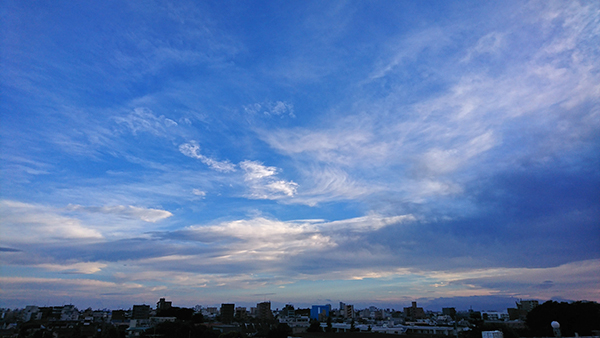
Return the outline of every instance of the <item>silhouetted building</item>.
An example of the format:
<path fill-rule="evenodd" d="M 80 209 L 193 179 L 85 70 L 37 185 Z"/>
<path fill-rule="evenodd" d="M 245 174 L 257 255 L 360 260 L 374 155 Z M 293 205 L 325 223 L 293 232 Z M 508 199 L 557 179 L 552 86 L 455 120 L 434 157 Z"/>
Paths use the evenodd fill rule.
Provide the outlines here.
<path fill-rule="evenodd" d="M 528 313 L 540 304 L 537 300 L 519 300 L 516 304 L 517 308 L 507 308 L 508 315 L 510 320 L 525 320 Z"/>
<path fill-rule="evenodd" d="M 284 306 L 285 307 L 281 310 L 280 315 L 282 317 L 295 317 L 295 310 L 293 305 L 289 304 L 288 304 Z"/>
<path fill-rule="evenodd" d="M 224 323 L 230 323 L 233 321 L 235 312 L 235 304 L 227 304 L 223 303 L 225 304 L 221 304 L 221 311 L 220 309 L 221 321 Z"/>
<path fill-rule="evenodd" d="M 449 307 L 451 308 L 442 308 L 442 314 L 448 316 L 449 316 L 453 319 L 456 319 L 456 309 L 453 307 Z"/>
<path fill-rule="evenodd" d="M 520 309 L 529 312 L 539 305 L 539 302 L 536 300 L 520 300 L 520 301 L 516 303 L 518 309 Z"/>
<path fill-rule="evenodd" d="M 273 314 L 271 310 L 271 304 L 272 303 L 268 302 L 257 303 L 257 318 L 260 319 L 269 320 L 273 319 Z"/>
<path fill-rule="evenodd" d="M 354 306 L 352 305 L 341 303 L 340 304 L 340 315 L 341 315 L 345 318 L 354 318 L 355 316 Z"/>
<path fill-rule="evenodd" d="M 114 323 L 119 323 L 126 322 L 128 318 L 126 318 L 126 314 L 124 310 L 113 310 L 111 316 L 111 321 Z"/>
<path fill-rule="evenodd" d="M 423 308 L 419 307 L 417 307 L 417 302 L 412 302 L 412 306 L 410 307 L 406 307 L 404 308 L 404 312 L 405 318 L 411 320 L 422 319 L 426 318 L 425 312 L 424 312 Z"/>
<path fill-rule="evenodd" d="M 148 305 L 135 305 L 133 306 L 132 315 L 132 319 L 149 319 L 150 315 L 150 306 Z"/>
<path fill-rule="evenodd" d="M 160 298 L 158 302 L 157 303 L 157 312 L 161 311 L 162 310 L 167 310 L 171 308 L 172 306 L 172 302 L 170 301 L 166 301 L 165 298 Z"/>
<path fill-rule="evenodd" d="M 236 307 L 235 310 L 235 318 L 240 320 L 244 320 L 248 318 L 247 313 L 246 307 Z"/>

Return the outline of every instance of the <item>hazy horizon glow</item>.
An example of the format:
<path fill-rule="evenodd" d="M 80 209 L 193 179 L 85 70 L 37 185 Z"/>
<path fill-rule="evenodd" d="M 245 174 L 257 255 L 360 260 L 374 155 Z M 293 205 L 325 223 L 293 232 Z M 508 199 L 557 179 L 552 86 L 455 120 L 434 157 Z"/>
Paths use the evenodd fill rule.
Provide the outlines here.
<path fill-rule="evenodd" d="M 415 299 L 428 308 L 486 306 L 500 310 L 520 298 L 600 301 L 600 4 L 594 1 L 422 2 L 170 2 L 28 3 L 9 1 L 2 6 L 1 90 L 0 307 L 13 307 L 37 304 L 124 308 L 166 297 L 177 306 L 214 305 L 229 301 L 246 306 L 270 299 L 275 307 L 344 302 L 358 307 L 372 305 L 401 309 Z"/>

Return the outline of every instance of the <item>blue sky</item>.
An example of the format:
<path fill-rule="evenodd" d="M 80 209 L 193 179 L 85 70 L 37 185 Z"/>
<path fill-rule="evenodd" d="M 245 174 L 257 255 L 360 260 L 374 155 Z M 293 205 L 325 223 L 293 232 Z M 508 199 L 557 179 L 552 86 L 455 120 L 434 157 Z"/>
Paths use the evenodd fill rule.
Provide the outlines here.
<path fill-rule="evenodd" d="M 2 29 L 0 52 L 1 170 L 0 307 L 72 303 L 81 307 L 114 308 L 154 302 L 165 296 L 179 306 L 214 305 L 228 301 L 247 306 L 270 299 L 277 308 L 289 302 L 299 306 L 339 302 L 400 308 L 414 300 L 433 309 L 449 306 L 503 309 L 518 298 L 600 300 L 600 5 L 594 1 L 480 1 L 226 2 L 163 1 L 41 2 L 4 1 L 1 7 Z"/>

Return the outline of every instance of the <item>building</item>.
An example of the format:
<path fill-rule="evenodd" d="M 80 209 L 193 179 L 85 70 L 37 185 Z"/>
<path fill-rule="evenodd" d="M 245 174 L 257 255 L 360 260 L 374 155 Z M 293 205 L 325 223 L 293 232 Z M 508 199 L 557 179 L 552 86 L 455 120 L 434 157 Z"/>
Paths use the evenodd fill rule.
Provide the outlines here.
<path fill-rule="evenodd" d="M 148 305 L 134 305 L 133 307 L 131 320 L 132 319 L 149 319 L 150 315 L 150 306 Z"/>
<path fill-rule="evenodd" d="M 524 320 L 529 312 L 539 305 L 539 302 L 536 300 L 519 300 L 516 304 L 517 308 L 507 308 L 508 315 L 510 320 Z"/>
<path fill-rule="evenodd" d="M 273 319 L 273 314 L 271 310 L 271 301 L 267 302 L 258 303 L 256 309 L 257 307 L 257 318 L 263 320 L 269 320 Z"/>
<path fill-rule="evenodd" d="M 313 305 L 311 309 L 310 316 L 311 319 L 322 321 L 326 320 L 326 318 L 330 316 L 329 315 L 331 310 L 331 306 L 329 305 Z"/>
<path fill-rule="evenodd" d="M 503 338 L 503 332 L 496 330 L 494 331 L 482 331 L 482 338 Z"/>
<path fill-rule="evenodd" d="M 516 303 L 518 309 L 523 310 L 529 312 L 539 305 L 539 302 L 536 300 L 520 300 L 520 301 Z"/>
<path fill-rule="evenodd" d="M 442 308 L 442 314 L 448 316 L 449 316 L 453 319 L 457 318 L 456 317 L 456 310 L 454 307 L 451 307 L 447 308 Z"/>
<path fill-rule="evenodd" d="M 420 307 L 417 307 L 417 301 L 413 302 L 411 307 L 405 307 L 404 310 L 404 315 L 406 319 L 410 320 L 425 319 L 426 317 L 424 310 Z"/>
<path fill-rule="evenodd" d="M 170 301 L 166 301 L 165 298 L 160 298 L 158 302 L 157 303 L 157 313 L 162 310 L 167 310 L 171 308 L 172 306 L 172 302 Z"/>
<path fill-rule="evenodd" d="M 223 303 L 225 304 L 221 304 L 221 311 L 220 309 L 221 321 L 224 323 L 230 323 L 233 321 L 235 312 L 235 304 L 227 304 Z"/>
<path fill-rule="evenodd" d="M 482 311 L 482 317 L 484 320 L 495 321 L 504 321 L 509 320 L 509 316 L 508 312 L 488 311 Z"/>
<path fill-rule="evenodd" d="M 27 322 L 31 320 L 37 320 L 41 319 L 42 315 L 38 306 L 26 306 L 26 307 L 22 312 L 22 321 Z"/>
<path fill-rule="evenodd" d="M 355 315 L 354 306 L 352 305 L 342 303 L 340 303 L 340 306 L 343 304 L 343 308 L 341 306 L 340 310 L 340 315 L 341 315 L 345 318 L 350 319 L 355 317 Z"/>
<path fill-rule="evenodd" d="M 248 315 L 247 315 L 248 313 L 246 309 L 246 307 L 236 307 L 235 310 L 235 318 L 238 319 L 243 320 L 247 319 Z"/>
<path fill-rule="evenodd" d="M 289 304 L 288 304 L 284 306 L 280 313 L 280 317 L 295 317 L 295 310 L 293 305 Z"/>

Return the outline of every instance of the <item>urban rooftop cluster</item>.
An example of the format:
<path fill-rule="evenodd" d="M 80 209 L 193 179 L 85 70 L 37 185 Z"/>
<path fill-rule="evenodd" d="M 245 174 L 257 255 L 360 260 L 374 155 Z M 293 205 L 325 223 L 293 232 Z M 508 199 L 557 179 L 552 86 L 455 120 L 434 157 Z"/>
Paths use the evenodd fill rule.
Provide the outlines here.
<path fill-rule="evenodd" d="M 458 311 L 453 307 L 443 308 L 441 312 L 426 311 L 415 302 L 401 310 L 379 308 L 372 306 L 362 309 L 355 309 L 353 305 L 341 302 L 336 310 L 331 304 L 314 305 L 309 308 L 296 308 L 291 304 L 273 310 L 269 301 L 262 302 L 249 309 L 230 303 L 205 307 L 198 305 L 192 308 L 178 307 L 161 297 L 154 308 L 147 304 L 135 305 L 127 310 L 94 310 L 90 308 L 80 311 L 73 305 L 42 307 L 31 305 L 21 309 L 1 309 L 0 337 L 27 338 L 111 338 L 134 337 L 170 337 L 161 331 L 168 327 L 175 328 L 177 323 L 188 323 L 188 338 L 192 337 L 192 327 L 202 326 L 204 333 L 211 331 L 213 336 L 239 334 L 243 337 L 252 336 L 262 336 L 261 332 L 270 337 L 274 337 L 272 333 L 281 331 L 283 335 L 301 335 L 308 332 L 363 332 L 404 335 L 451 336 L 456 337 L 460 335 L 469 338 L 476 332 L 477 336 L 483 331 L 483 338 L 500 338 L 505 334 L 501 331 L 526 332 L 532 319 L 527 316 L 535 309 L 560 303 L 548 301 L 541 306 L 537 300 L 519 300 L 514 308 L 509 308 L 505 311 Z M 593 302 L 576 302 L 568 305 L 580 305 L 589 307 L 585 312 L 597 317 L 600 304 Z M 584 328 L 597 335 L 600 331 Z M 482 331 L 486 327 L 496 330 Z M 207 336 L 196 332 L 194 336 Z"/>

